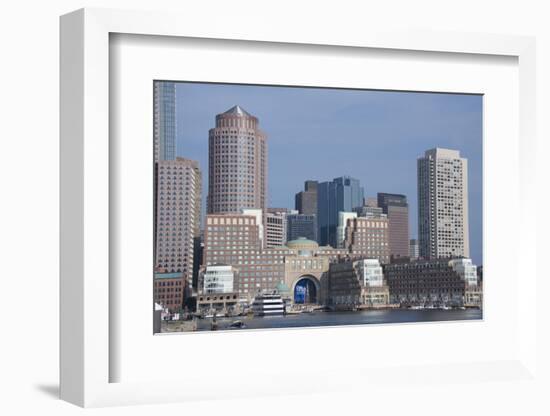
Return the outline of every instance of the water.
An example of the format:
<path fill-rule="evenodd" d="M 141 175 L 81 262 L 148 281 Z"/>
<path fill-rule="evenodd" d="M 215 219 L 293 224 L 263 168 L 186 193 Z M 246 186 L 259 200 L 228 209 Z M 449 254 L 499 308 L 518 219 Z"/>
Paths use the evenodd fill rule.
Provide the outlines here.
<path fill-rule="evenodd" d="M 442 310 L 428 309 L 422 310 L 400 309 L 393 309 L 389 310 L 373 310 L 353 312 L 324 312 L 318 311 L 311 313 L 271 317 L 251 317 L 217 318 L 218 330 L 230 329 L 229 325 L 236 320 L 240 320 L 246 325 L 245 329 L 293 328 L 300 327 L 316 327 L 342 325 L 350 325 L 396 323 L 425 322 L 459 320 L 477 320 L 482 319 L 482 311 L 478 309 L 454 310 Z M 198 331 L 210 330 L 211 319 L 199 319 L 197 327 Z"/>

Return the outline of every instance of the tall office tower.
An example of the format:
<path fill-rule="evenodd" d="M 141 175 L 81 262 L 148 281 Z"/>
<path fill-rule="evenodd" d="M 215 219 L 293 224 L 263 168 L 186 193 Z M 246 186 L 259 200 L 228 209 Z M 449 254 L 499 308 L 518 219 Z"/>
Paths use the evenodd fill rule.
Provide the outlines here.
<path fill-rule="evenodd" d="M 337 247 L 337 234 L 338 218 L 339 212 L 352 212 L 363 205 L 364 191 L 360 184 L 360 180 L 345 176 L 333 179 L 331 182 L 325 182 L 318 184 L 317 212 L 318 230 L 318 240 L 320 245 L 330 245 L 333 247 Z"/>
<path fill-rule="evenodd" d="M 386 264 L 390 262 L 389 247 L 388 220 L 385 214 L 379 216 L 365 217 L 348 218 L 345 230 L 345 236 L 344 247 L 350 251 L 350 258 L 378 259 L 382 264 Z"/>
<path fill-rule="evenodd" d="M 317 241 L 317 223 L 315 214 L 287 214 L 287 241 L 297 240 L 298 238 L 302 237 L 309 240 Z"/>
<path fill-rule="evenodd" d="M 417 162 L 418 176 L 418 230 L 420 257 L 430 259 L 452 257 L 469 257 L 468 187 L 468 174 L 467 159 L 460 157 L 460 151 L 438 148 L 425 151 L 424 157 L 420 157 Z"/>
<path fill-rule="evenodd" d="M 171 82 L 158 81 L 154 81 L 154 161 L 157 162 L 163 160 L 175 160 L 176 156 L 176 92 L 175 83 Z"/>
<path fill-rule="evenodd" d="M 209 182 L 207 202 L 207 210 L 208 214 L 219 213 L 240 213 L 242 209 L 251 208 L 261 209 L 265 214 L 267 197 L 267 136 L 259 130 L 259 120 L 237 105 L 225 112 L 216 116 L 216 127 L 209 130 Z"/>
<path fill-rule="evenodd" d="M 265 247 L 268 248 L 280 247 L 285 245 L 287 240 L 287 217 L 290 212 L 295 213 L 296 211 L 285 208 L 268 208 L 265 217 L 265 229 L 266 237 L 265 239 L 266 243 Z"/>
<path fill-rule="evenodd" d="M 309 214 L 317 215 L 317 199 L 318 181 L 306 180 L 304 189 L 306 190 L 300 192 L 295 195 L 295 207 L 297 211 L 301 214 Z"/>
<path fill-rule="evenodd" d="M 382 208 L 383 212 L 387 215 L 388 219 L 389 242 L 390 248 L 390 255 L 394 257 L 409 257 L 409 216 L 407 199 L 405 195 L 384 193 L 377 193 L 377 199 L 378 207 Z"/>
<path fill-rule="evenodd" d="M 414 260 L 419 258 L 419 247 L 418 240 L 416 239 L 410 239 L 409 248 L 409 256 L 411 260 Z"/>
<path fill-rule="evenodd" d="M 156 165 L 156 179 L 155 224 L 155 268 L 157 272 L 168 273 L 181 273 L 185 280 L 186 288 L 191 288 L 193 281 L 193 271 L 196 252 L 195 247 L 200 236 L 201 190 L 201 173 L 197 162 L 192 160 L 178 157 L 174 160 L 161 160 Z"/>

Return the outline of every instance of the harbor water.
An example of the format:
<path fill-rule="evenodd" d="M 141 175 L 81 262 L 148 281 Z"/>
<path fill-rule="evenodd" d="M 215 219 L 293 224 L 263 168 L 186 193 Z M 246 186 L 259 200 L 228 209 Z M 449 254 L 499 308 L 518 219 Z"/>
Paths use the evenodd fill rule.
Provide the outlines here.
<path fill-rule="evenodd" d="M 228 318 L 216 318 L 217 330 L 229 330 L 232 323 L 236 321 L 242 321 L 245 328 L 238 330 L 255 329 L 286 328 L 315 327 L 349 325 L 377 324 L 450 321 L 473 320 L 482 320 L 482 311 L 478 309 L 452 309 L 448 310 L 430 309 L 388 309 L 386 310 L 373 310 L 350 312 L 326 312 L 318 311 L 291 315 L 262 317 L 251 317 L 247 316 Z M 212 319 L 198 319 L 197 324 L 197 331 L 210 331 Z"/>

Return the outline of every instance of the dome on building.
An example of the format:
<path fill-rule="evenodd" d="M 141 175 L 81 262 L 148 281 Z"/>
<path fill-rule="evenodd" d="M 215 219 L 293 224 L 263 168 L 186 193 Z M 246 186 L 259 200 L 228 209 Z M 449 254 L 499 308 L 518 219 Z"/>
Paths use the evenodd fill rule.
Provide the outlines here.
<path fill-rule="evenodd" d="M 289 249 L 300 250 L 314 250 L 318 249 L 319 245 L 316 241 L 310 240 L 304 237 L 300 237 L 296 239 L 289 241 L 286 245 Z"/>
<path fill-rule="evenodd" d="M 279 294 L 284 295 L 290 293 L 290 288 L 282 281 L 280 281 L 276 286 L 276 290 Z"/>

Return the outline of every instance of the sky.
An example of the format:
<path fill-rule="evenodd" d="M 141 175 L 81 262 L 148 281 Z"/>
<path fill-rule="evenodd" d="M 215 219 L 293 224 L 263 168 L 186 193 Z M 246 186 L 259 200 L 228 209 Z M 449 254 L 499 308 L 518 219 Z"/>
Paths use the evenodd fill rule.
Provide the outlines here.
<path fill-rule="evenodd" d="M 260 128 L 268 135 L 268 206 L 294 208 L 294 195 L 303 189 L 304 180 L 329 181 L 337 177 L 348 175 L 359 179 L 367 197 L 376 196 L 377 192 L 406 194 L 409 204 L 410 238 L 417 238 L 417 190 L 416 161 L 426 150 L 436 147 L 455 149 L 468 159 L 470 254 L 476 265 L 482 265 L 482 95 L 311 88 L 197 83 L 177 83 L 176 87 L 177 155 L 199 161 L 203 179 L 203 212 L 208 188 L 208 131 L 215 126 L 215 116 L 237 105 L 259 118 Z"/>

